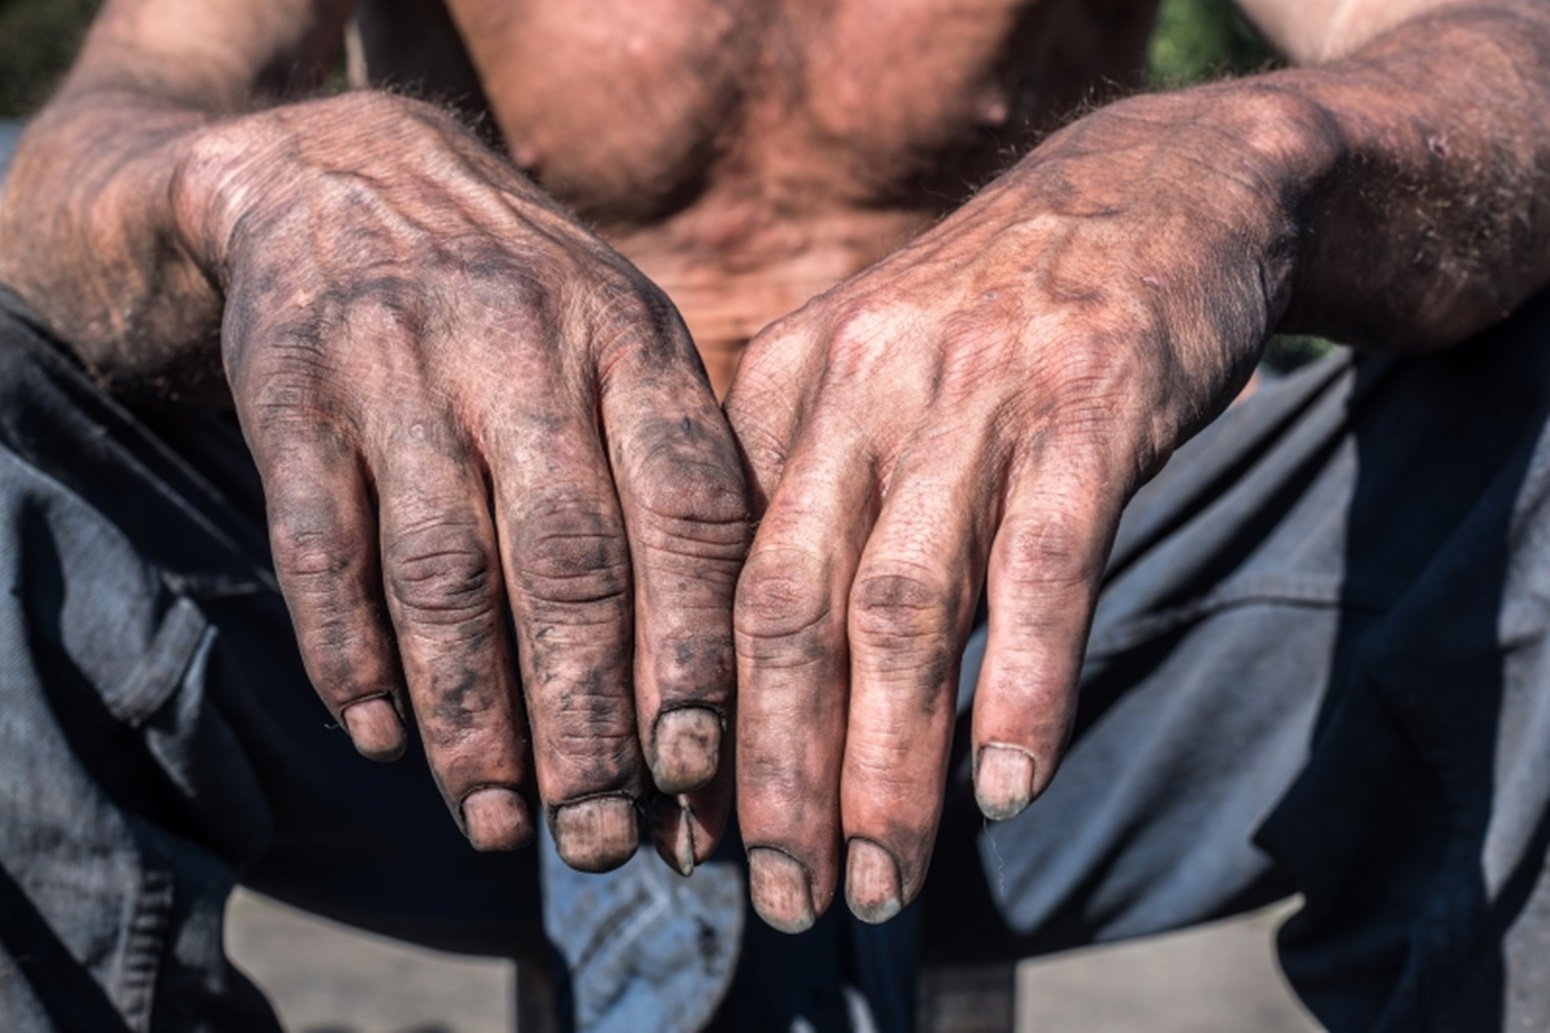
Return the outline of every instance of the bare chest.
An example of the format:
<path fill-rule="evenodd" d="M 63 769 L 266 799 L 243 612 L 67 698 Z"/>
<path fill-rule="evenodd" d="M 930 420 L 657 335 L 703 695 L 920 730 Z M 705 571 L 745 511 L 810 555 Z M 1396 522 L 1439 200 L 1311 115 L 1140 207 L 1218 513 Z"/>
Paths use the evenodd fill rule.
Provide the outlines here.
<path fill-rule="evenodd" d="M 375 0 L 364 5 L 362 22 L 394 23 L 398 32 L 366 32 L 368 64 L 375 77 L 404 78 L 403 68 L 436 91 L 434 45 L 446 50 L 445 65 L 470 70 L 510 154 L 551 192 L 602 226 L 654 224 L 714 194 L 731 191 L 778 207 L 950 205 L 1102 82 L 1127 82 L 1136 75 L 1152 15 L 1151 0 L 587 0 L 447 0 L 439 45 L 431 28 L 404 29 L 423 17 L 432 0 Z"/>
<path fill-rule="evenodd" d="M 766 324 L 876 260 L 958 204 L 1030 145 L 1037 134 L 1099 92 L 1137 80 L 1156 0 L 445 0 L 361 0 L 358 27 L 366 77 L 409 84 L 486 113 L 508 151 L 547 191 L 579 213 L 670 295 L 687 321 L 717 389 L 725 389 L 745 341 Z"/>

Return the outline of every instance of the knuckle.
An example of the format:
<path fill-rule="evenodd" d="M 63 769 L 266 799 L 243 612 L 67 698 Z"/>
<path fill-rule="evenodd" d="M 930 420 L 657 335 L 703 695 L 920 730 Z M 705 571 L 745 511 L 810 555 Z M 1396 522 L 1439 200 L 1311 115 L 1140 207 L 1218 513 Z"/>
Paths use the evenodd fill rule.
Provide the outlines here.
<path fill-rule="evenodd" d="M 391 596 L 408 615 L 423 623 L 455 625 L 489 616 L 497 589 L 495 563 L 490 549 L 473 525 L 453 522 L 436 522 L 399 533 L 384 550 L 387 588 Z"/>
<path fill-rule="evenodd" d="M 868 379 L 895 342 L 898 335 L 892 332 L 892 323 L 885 309 L 870 302 L 852 302 L 831 325 L 826 373 L 828 380 L 846 383 Z"/>
<path fill-rule="evenodd" d="M 734 627 L 739 637 L 753 642 L 786 640 L 823 631 L 833 620 L 829 583 L 829 564 L 805 550 L 786 547 L 756 550 L 745 566 L 738 583 L 734 607 Z"/>
<path fill-rule="evenodd" d="M 347 574 L 357 558 L 331 512 L 314 504 L 290 504 L 288 487 L 282 486 L 270 491 L 270 553 L 276 570 L 289 584 L 309 593 L 320 591 Z"/>
<path fill-rule="evenodd" d="M 243 361 L 232 364 L 232 383 L 234 397 L 260 436 L 267 438 L 280 434 L 298 423 L 308 424 L 317 420 L 318 414 L 338 407 L 334 386 L 339 374 L 336 361 L 310 331 L 282 331 Z"/>
<path fill-rule="evenodd" d="M 685 457 L 675 450 L 658 449 L 643 462 L 639 476 L 633 478 L 632 500 L 640 515 L 642 524 L 637 529 L 648 546 L 705 561 L 739 562 L 747 550 L 750 525 L 748 496 L 740 473 L 722 464 Z"/>
<path fill-rule="evenodd" d="M 283 516 L 275 518 L 271 525 L 271 549 L 274 565 L 283 577 L 301 586 L 324 579 L 340 577 L 348 568 L 350 564 L 342 539 L 331 529 L 320 528 L 307 523 L 297 523 Z"/>
<path fill-rule="evenodd" d="M 849 631 L 853 644 L 874 649 L 883 654 L 894 653 L 902 659 L 917 659 L 923 655 L 936 655 L 951 643 L 954 631 L 950 603 L 952 592 L 938 577 L 922 569 L 906 565 L 890 564 L 874 566 L 858 575 L 850 596 Z"/>
<path fill-rule="evenodd" d="M 1031 589 L 1074 586 L 1094 582 L 1102 572 L 1094 545 L 1094 528 L 1089 520 L 1070 511 L 1054 509 L 1034 516 L 1009 517 L 999 532 L 1006 573 L 1013 588 L 1024 587 Z"/>
<path fill-rule="evenodd" d="M 617 520 L 599 511 L 600 507 L 564 503 L 540 504 L 521 517 L 514 539 L 518 583 L 530 604 L 544 609 L 625 602 L 630 581 L 629 552 Z"/>
<path fill-rule="evenodd" d="M 789 315 L 763 329 L 749 340 L 738 363 L 737 379 L 727 399 L 728 413 L 739 412 L 753 417 L 766 398 L 778 396 L 789 386 L 791 370 L 807 353 L 813 342 L 804 317 Z"/>

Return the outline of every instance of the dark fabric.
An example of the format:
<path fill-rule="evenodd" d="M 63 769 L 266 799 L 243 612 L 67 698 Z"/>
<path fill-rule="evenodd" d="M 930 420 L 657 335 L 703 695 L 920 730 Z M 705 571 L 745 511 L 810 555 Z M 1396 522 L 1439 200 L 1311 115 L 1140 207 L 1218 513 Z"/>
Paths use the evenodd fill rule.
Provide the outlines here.
<path fill-rule="evenodd" d="M 1282 960 L 1302 997 L 1333 1030 L 1550 1028 L 1545 860 L 1550 776 L 1545 635 L 1550 576 L 1544 556 L 1550 312 L 1541 300 L 1489 335 L 1444 354 L 1400 362 L 1339 356 L 1263 390 L 1190 443 L 1126 513 L 1095 623 L 1076 739 L 1054 787 L 1019 819 L 987 828 L 974 808 L 962 756 L 955 767 L 944 833 L 922 901 L 879 930 L 834 913 L 801 938 L 744 925 L 744 882 L 734 857 L 681 881 L 647 853 L 610 877 L 572 874 L 545 851 L 478 856 L 458 836 L 417 755 L 384 767 L 358 758 L 308 688 L 267 562 L 257 486 L 234 425 L 219 419 L 139 420 L 107 401 L 56 346 L 0 295 L 0 446 L 0 943 L 0 1029 L 272 1029 L 268 1006 L 221 954 L 222 902 L 236 880 L 344 921 L 437 946 L 561 961 L 561 996 L 583 1029 L 694 1028 L 711 1012 L 743 954 L 721 1029 L 908 1028 L 913 962 L 997 960 L 1180 927 L 1301 892 L 1307 904 L 1282 933 Z M 984 642 L 977 631 L 965 660 L 962 699 L 969 700 Z"/>
<path fill-rule="evenodd" d="M 1125 515 L 1090 642 L 1076 742 L 1051 790 L 1018 819 L 975 833 L 966 762 L 956 768 L 953 808 L 961 823 L 943 835 L 926 902 L 928 957 L 1016 956 L 1177 928 L 1300 892 L 1306 903 L 1280 934 L 1281 961 L 1295 989 L 1332 1030 L 1550 1029 L 1545 943 L 1550 894 L 1544 875 L 1550 820 L 1550 510 L 1550 299 L 1541 297 L 1504 325 L 1450 352 L 1402 360 L 1340 354 L 1267 389 L 1228 413 L 1182 451 Z M 975 640 L 965 670 L 967 695 L 983 640 Z"/>
<path fill-rule="evenodd" d="M 237 878 L 287 900 L 366 927 L 448 948 L 528 957 L 544 952 L 534 853 L 476 855 L 458 835 L 418 756 L 385 766 L 359 759 L 315 697 L 300 669 L 288 618 L 269 573 L 258 513 L 236 509 L 201 475 L 102 395 L 43 335 L 12 314 L 0 316 L 0 697 L 0 1030 L 256 1030 L 275 1027 L 266 1002 L 223 957 L 220 934 L 225 898 Z M 229 423 L 190 419 L 180 430 L 213 446 L 239 444 Z M 227 472 L 236 483 L 252 475 L 237 462 Z"/>

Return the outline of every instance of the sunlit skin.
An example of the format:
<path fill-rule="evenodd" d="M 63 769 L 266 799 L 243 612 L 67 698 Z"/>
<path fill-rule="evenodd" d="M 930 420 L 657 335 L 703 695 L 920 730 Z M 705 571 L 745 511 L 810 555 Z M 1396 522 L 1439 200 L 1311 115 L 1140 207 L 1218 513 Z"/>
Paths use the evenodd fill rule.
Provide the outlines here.
<path fill-rule="evenodd" d="M 756 908 L 779 929 L 806 928 L 842 888 L 858 916 L 884 921 L 920 891 L 940 816 L 959 655 L 982 591 L 990 604 L 989 644 L 972 717 L 978 798 L 989 818 L 1013 817 L 1054 778 L 1073 715 L 1076 678 L 1099 579 L 1120 511 L 1136 488 L 1242 388 L 1272 330 L 1301 330 L 1394 350 L 1449 346 L 1500 319 L 1550 277 L 1550 9 L 1532 0 L 1252 0 L 1245 10 L 1298 67 L 1181 92 L 1096 103 L 1136 85 L 1153 5 L 1115 0 L 681 0 L 365 2 L 350 62 L 355 74 L 401 87 L 300 101 L 338 51 L 351 5 L 340 0 L 109 0 L 71 77 L 22 142 L 0 212 L 0 274 L 67 337 L 102 381 L 137 406 L 234 405 L 264 480 L 275 561 L 310 677 L 362 753 L 388 760 L 404 749 L 403 713 L 414 710 L 434 778 L 476 848 L 513 849 L 532 838 L 537 803 L 570 864 L 603 871 L 631 856 L 643 814 L 662 857 L 686 874 L 714 848 L 735 797 Z"/>

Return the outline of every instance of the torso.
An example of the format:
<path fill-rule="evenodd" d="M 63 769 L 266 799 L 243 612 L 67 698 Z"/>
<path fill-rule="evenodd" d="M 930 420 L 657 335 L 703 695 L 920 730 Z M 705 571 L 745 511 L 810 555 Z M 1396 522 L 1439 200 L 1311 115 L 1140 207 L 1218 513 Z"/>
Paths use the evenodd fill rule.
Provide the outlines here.
<path fill-rule="evenodd" d="M 432 0 L 363 0 L 359 17 L 362 73 L 376 81 L 407 82 L 475 109 L 487 103 L 492 126 L 515 161 L 588 221 L 671 295 L 691 328 L 718 389 L 725 389 L 742 344 L 762 326 L 877 259 L 955 206 L 1093 93 L 1136 83 L 1154 11 L 1154 0 L 620 0 L 560 4 L 538 0 Z"/>

